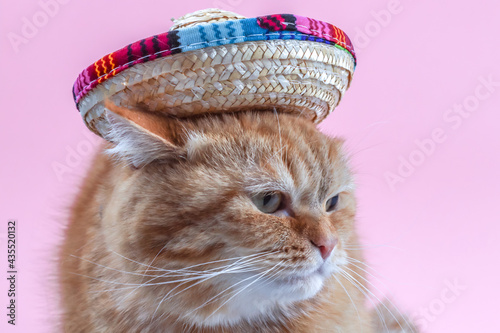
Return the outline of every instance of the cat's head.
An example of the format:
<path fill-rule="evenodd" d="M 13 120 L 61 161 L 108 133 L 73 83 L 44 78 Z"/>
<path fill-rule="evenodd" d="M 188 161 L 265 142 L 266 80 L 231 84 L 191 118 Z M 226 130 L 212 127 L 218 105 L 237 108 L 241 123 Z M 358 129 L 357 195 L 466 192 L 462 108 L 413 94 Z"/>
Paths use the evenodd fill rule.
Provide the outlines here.
<path fill-rule="evenodd" d="M 145 284 L 134 289 L 116 288 L 116 297 L 124 302 L 140 302 L 153 297 L 154 301 L 144 305 L 159 314 L 169 312 L 186 321 L 194 319 L 208 326 L 223 323 L 233 323 L 284 308 L 291 308 L 298 302 L 314 299 L 341 266 L 346 263 L 346 247 L 353 233 L 355 205 L 353 180 L 341 147 L 343 141 L 330 138 L 318 131 L 310 121 L 297 116 L 268 111 L 248 112 L 183 119 L 174 119 L 107 105 L 114 111 L 107 114 L 110 130 L 106 138 L 115 143 L 107 150 L 113 162 L 113 186 L 101 199 L 102 229 L 115 266 L 137 275 L 123 274 L 128 283 Z"/>

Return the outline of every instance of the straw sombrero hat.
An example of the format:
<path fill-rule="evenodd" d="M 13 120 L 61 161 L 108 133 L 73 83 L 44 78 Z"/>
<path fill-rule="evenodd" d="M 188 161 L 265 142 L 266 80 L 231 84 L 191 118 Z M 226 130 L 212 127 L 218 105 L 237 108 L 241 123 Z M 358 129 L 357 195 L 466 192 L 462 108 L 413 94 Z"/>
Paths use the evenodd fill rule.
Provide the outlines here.
<path fill-rule="evenodd" d="M 73 87 L 74 99 L 86 125 L 97 134 L 102 136 L 108 130 L 104 104 L 107 100 L 122 107 L 166 113 L 173 116 L 182 117 L 206 113 L 230 112 L 249 109 L 255 110 L 275 108 L 279 111 L 300 114 L 317 123 L 324 119 L 337 105 L 350 83 L 356 63 L 354 49 L 349 39 L 343 31 L 328 23 L 297 15 L 283 14 L 246 18 L 234 13 L 215 9 L 206 9 L 186 15 L 177 20 L 168 32 L 140 40 L 99 59 L 80 74 Z"/>

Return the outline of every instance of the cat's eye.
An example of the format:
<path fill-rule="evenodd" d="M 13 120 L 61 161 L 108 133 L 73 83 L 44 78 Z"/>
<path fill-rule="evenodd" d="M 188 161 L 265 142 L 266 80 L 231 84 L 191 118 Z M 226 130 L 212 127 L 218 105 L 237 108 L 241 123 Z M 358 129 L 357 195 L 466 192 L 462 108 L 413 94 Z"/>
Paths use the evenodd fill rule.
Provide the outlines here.
<path fill-rule="evenodd" d="M 271 192 L 264 193 L 258 194 L 252 197 L 252 201 L 257 208 L 263 213 L 270 214 L 276 212 L 279 208 L 282 201 L 282 197 L 281 193 Z"/>
<path fill-rule="evenodd" d="M 338 193 L 337 195 L 334 196 L 327 200 L 326 205 L 325 203 L 325 208 L 327 212 L 331 212 L 331 211 L 335 210 L 338 203 L 339 197 Z"/>

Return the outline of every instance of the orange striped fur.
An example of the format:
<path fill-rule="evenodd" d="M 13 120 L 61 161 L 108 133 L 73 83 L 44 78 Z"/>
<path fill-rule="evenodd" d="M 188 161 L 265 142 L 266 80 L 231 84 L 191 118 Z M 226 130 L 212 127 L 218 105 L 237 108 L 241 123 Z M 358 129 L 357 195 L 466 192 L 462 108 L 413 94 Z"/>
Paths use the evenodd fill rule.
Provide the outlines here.
<path fill-rule="evenodd" d="M 76 200 L 61 251 L 60 279 L 62 288 L 64 317 L 61 325 L 65 332 L 263 332 L 367 332 L 375 332 L 374 316 L 365 308 L 365 296 L 339 272 L 348 268 L 360 276 L 365 274 L 354 262 L 363 260 L 359 250 L 349 249 L 358 244 L 355 229 L 355 202 L 353 179 L 342 146 L 342 140 L 330 138 L 319 132 L 311 122 L 296 116 L 268 111 L 239 113 L 182 119 L 169 118 L 108 105 L 112 127 L 116 127 L 107 138 L 115 144 L 105 144 L 95 159 Z M 251 199 L 254 194 L 268 191 L 281 192 L 286 209 L 282 213 L 266 214 L 258 210 Z M 326 237 L 336 237 L 338 242 L 331 256 L 324 263 L 315 244 Z M 325 212 L 325 202 L 337 193 L 340 197 L 336 208 L 332 213 Z"/>

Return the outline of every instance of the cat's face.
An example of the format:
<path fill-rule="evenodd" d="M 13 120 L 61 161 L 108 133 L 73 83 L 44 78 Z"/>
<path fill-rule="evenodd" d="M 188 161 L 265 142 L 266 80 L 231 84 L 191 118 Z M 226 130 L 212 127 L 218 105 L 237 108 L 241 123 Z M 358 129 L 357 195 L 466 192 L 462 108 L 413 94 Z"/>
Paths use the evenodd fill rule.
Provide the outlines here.
<path fill-rule="evenodd" d="M 345 247 L 352 233 L 355 210 L 352 179 L 339 141 L 322 135 L 310 122 L 291 115 L 277 114 L 272 112 L 242 113 L 173 123 L 157 120 L 140 124 L 155 134 L 134 132 L 140 128 L 127 129 L 128 123 L 115 117 L 114 126 L 126 126 L 115 131 L 115 141 L 127 141 L 117 135 L 139 136 L 115 147 L 114 153 L 122 158 L 122 162 L 116 164 L 116 187 L 103 201 L 102 216 L 106 239 L 110 248 L 128 259 L 115 258 L 124 271 L 146 272 L 147 276 L 127 276 L 129 282 L 144 283 L 131 294 L 129 289 L 123 290 L 122 300 L 139 301 L 147 294 L 155 295 L 156 303 L 147 305 L 161 312 L 174 312 L 178 317 L 193 318 L 208 325 L 239 320 L 272 311 L 315 296 L 341 265 L 346 263 Z M 136 163 L 136 168 L 128 166 L 127 162 Z"/>

